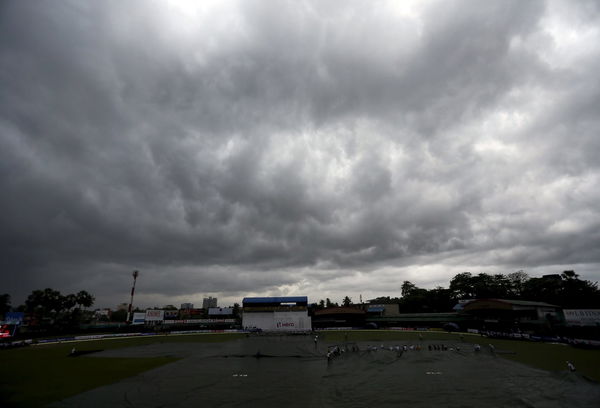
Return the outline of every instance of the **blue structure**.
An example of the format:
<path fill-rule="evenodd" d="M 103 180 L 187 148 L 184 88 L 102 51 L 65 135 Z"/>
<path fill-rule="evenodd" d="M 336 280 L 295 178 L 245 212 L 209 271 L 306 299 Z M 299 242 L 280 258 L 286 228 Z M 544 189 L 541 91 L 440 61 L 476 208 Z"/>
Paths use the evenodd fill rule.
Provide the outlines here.
<path fill-rule="evenodd" d="M 308 302 L 308 296 L 293 296 L 291 297 L 247 297 L 243 299 L 243 306 L 260 307 L 270 307 L 284 305 L 289 305 L 293 304 L 296 306 L 307 306 Z"/>

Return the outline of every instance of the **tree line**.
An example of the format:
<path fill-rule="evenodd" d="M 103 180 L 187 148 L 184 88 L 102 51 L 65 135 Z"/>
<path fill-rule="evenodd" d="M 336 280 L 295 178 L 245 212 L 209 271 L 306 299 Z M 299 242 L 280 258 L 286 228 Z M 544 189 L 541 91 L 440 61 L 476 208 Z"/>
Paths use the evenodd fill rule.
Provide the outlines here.
<path fill-rule="evenodd" d="M 79 326 L 83 317 L 83 310 L 92 306 L 95 300 L 91 294 L 83 290 L 76 293 L 63 295 L 60 291 L 49 288 L 42 290 L 35 290 L 29 295 L 24 304 L 15 308 L 16 311 L 25 312 L 41 326 L 51 326 L 58 329 Z M 10 294 L 0 295 L 0 316 L 12 310 L 10 298 Z"/>
<path fill-rule="evenodd" d="M 461 300 L 488 298 L 535 301 L 548 303 L 565 308 L 600 308 L 600 291 L 598 283 L 580 279 L 578 274 L 573 271 L 565 271 L 561 274 L 547 275 L 540 277 L 529 277 L 523 270 L 507 274 L 490 274 L 484 273 L 474 274 L 467 272 L 457 274 L 450 280 L 448 289 L 440 286 L 433 289 L 426 289 L 418 287 L 410 281 L 405 281 L 401 284 L 399 297 L 378 297 L 369 301 L 370 304 L 399 304 L 400 311 L 405 313 L 434 312 L 449 312 Z M 352 304 L 350 299 L 347 295 L 342 303 L 346 306 Z M 327 307 L 326 302 L 321 301 L 316 308 Z"/>
<path fill-rule="evenodd" d="M 450 280 L 448 289 L 440 286 L 433 289 L 420 288 L 409 281 L 404 281 L 399 289 L 400 297 L 378 297 L 369 301 L 370 304 L 399 304 L 400 311 L 406 313 L 433 312 L 449 312 L 459 300 L 489 298 L 536 301 L 544 302 L 566 308 L 600 308 L 600 291 L 598 283 L 580 279 L 574 271 L 565 271 L 559 274 L 529 277 L 523 270 L 507 274 L 494 274 L 462 272 L 456 275 Z M 14 310 L 26 312 L 35 318 L 44 326 L 65 327 L 75 326 L 81 322 L 84 309 L 92 306 L 95 299 L 91 294 L 85 291 L 64 295 L 55 289 L 47 288 L 43 290 L 34 290 L 28 297 L 24 304 Z M 11 310 L 9 294 L 0 294 L 0 316 Z M 315 309 L 321 309 L 340 306 L 328 299 L 318 301 Z M 345 296 L 342 301 L 342 306 L 352 306 L 352 301 L 349 296 Z M 125 320 L 126 311 L 122 311 L 123 316 L 121 320 Z M 239 312 L 239 303 L 233 307 Z"/>

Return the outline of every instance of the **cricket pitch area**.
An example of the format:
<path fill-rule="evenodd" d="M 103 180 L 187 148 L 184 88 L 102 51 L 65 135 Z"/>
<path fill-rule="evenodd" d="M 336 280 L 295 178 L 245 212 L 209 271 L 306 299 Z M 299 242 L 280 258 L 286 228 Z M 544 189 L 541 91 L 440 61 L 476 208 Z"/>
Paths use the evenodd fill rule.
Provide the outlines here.
<path fill-rule="evenodd" d="M 348 350 L 328 360 L 327 352 L 337 345 L 344 349 L 345 343 L 319 338 L 315 346 L 314 336 L 253 336 L 223 343 L 160 343 L 110 350 L 78 358 L 173 356 L 179 360 L 112 384 L 91 390 L 50 405 L 57 408 L 88 407 L 262 407 L 403 407 L 593 407 L 600 406 L 600 385 L 575 372 L 551 372 L 530 367 L 501 357 L 502 350 L 491 351 L 483 341 L 481 351 L 475 351 L 471 343 L 443 343 L 439 341 L 359 341 L 351 343 Z"/>

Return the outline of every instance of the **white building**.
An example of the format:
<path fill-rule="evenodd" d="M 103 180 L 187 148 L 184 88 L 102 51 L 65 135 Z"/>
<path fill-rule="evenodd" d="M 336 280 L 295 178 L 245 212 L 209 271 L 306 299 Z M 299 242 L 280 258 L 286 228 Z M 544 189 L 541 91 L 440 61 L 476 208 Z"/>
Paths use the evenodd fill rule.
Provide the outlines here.
<path fill-rule="evenodd" d="M 299 296 L 297 297 L 249 297 L 243 299 L 243 309 L 242 326 L 245 328 L 256 328 L 265 331 L 312 331 L 311 319 L 308 315 L 308 310 L 307 306 L 308 300 L 306 296 Z"/>

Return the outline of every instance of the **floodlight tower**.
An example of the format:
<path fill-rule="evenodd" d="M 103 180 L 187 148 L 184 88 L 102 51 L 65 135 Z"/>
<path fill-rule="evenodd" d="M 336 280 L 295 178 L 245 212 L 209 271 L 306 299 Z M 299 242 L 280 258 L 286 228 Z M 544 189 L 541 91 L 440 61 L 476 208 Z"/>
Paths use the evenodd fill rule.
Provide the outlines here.
<path fill-rule="evenodd" d="M 132 274 L 133 278 L 133 284 L 131 292 L 131 298 L 128 310 L 127 323 L 131 323 L 132 321 L 132 307 L 136 280 L 139 275 L 139 273 L 136 269 Z"/>

